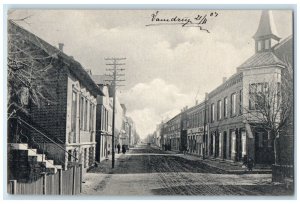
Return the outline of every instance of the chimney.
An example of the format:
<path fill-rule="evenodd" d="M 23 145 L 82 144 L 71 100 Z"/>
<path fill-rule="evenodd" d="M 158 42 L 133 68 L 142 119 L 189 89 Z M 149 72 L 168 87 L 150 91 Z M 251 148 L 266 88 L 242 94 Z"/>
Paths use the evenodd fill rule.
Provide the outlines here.
<path fill-rule="evenodd" d="M 223 83 L 226 82 L 227 78 L 228 77 L 223 77 Z"/>
<path fill-rule="evenodd" d="M 59 47 L 59 49 L 62 53 L 63 51 L 64 44 L 62 43 L 58 43 Z"/>
<path fill-rule="evenodd" d="M 86 69 L 86 72 L 90 75 L 92 75 L 92 73 L 91 69 Z"/>
<path fill-rule="evenodd" d="M 209 99 L 208 98 L 208 92 L 205 92 L 205 100 Z"/>
<path fill-rule="evenodd" d="M 196 105 L 198 105 L 198 100 L 195 101 Z"/>

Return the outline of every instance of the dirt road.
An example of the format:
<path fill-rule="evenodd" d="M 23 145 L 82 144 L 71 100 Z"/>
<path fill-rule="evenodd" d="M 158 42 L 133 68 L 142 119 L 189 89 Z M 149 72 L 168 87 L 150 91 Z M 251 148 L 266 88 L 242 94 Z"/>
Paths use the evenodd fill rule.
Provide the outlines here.
<path fill-rule="evenodd" d="M 186 195 L 253 195 L 289 195 L 292 193 L 284 188 L 284 187 L 272 184 L 270 174 L 244 174 L 240 175 L 230 174 L 221 174 L 206 168 L 200 160 L 188 160 L 176 154 L 168 154 L 160 150 L 146 146 L 141 145 L 136 148 L 134 148 L 124 155 L 117 155 L 116 165 L 115 169 L 111 170 L 109 161 L 92 170 L 84 176 L 83 194 L 94 195 Z"/>

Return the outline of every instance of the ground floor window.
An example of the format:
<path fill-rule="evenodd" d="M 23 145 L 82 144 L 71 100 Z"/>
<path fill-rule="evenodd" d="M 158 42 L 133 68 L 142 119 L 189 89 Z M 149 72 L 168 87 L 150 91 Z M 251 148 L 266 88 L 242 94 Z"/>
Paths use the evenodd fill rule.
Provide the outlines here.
<path fill-rule="evenodd" d="M 72 160 L 72 150 L 68 150 L 68 162 L 71 162 Z"/>
<path fill-rule="evenodd" d="M 87 148 L 84 148 L 84 168 L 88 167 L 87 166 Z"/>

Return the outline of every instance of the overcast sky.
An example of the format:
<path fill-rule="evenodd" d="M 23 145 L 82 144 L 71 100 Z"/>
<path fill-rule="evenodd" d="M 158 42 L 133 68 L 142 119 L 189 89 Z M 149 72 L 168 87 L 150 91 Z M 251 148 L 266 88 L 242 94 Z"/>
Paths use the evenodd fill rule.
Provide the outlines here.
<path fill-rule="evenodd" d="M 9 18 L 16 19 L 31 16 L 27 20 L 28 24 L 23 22 L 16 22 L 25 28 L 55 46 L 60 42 L 65 43 L 64 52 L 72 56 L 87 69 L 91 69 L 93 74 L 105 74 L 105 57 L 126 57 L 126 86 L 121 89 L 120 101 L 126 104 L 128 115 L 135 121 L 138 132 L 143 137 L 155 130 L 156 126 L 162 119 L 171 118 L 179 112 L 182 107 L 195 105 L 195 99 L 202 100 L 206 92 L 209 92 L 221 84 L 223 77 L 229 77 L 236 72 L 236 68 L 254 53 L 254 42 L 252 38 L 258 26 L 261 11 L 224 11 L 175 11 L 159 10 L 158 18 L 186 17 L 193 18 L 207 14 L 207 21 L 203 28 L 207 29 L 209 33 L 194 27 L 183 27 L 176 25 L 144 26 L 153 23 L 151 19 L 156 10 L 66 10 L 18 10 L 11 12 Z M 283 39 L 292 34 L 292 13 L 288 11 L 273 11 L 273 15 L 279 36 Z M 213 12 L 217 12 L 217 16 L 209 16 Z"/>

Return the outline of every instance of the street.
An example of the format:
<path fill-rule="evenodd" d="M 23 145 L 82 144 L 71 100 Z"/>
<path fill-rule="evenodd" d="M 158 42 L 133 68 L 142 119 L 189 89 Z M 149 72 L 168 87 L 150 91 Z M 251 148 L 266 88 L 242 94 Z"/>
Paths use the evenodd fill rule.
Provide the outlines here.
<path fill-rule="evenodd" d="M 83 190 L 82 194 L 91 195 L 218 195 L 222 196 L 229 195 L 291 195 L 291 191 L 286 190 L 284 186 L 271 184 L 271 174 L 221 174 L 214 172 L 210 169 L 206 169 L 200 160 L 188 160 L 178 154 L 170 154 L 155 148 L 144 145 L 140 145 L 124 154 L 116 154 L 116 163 L 115 168 L 111 171 L 111 160 L 102 162 L 99 166 L 90 170 L 84 177 Z"/>

